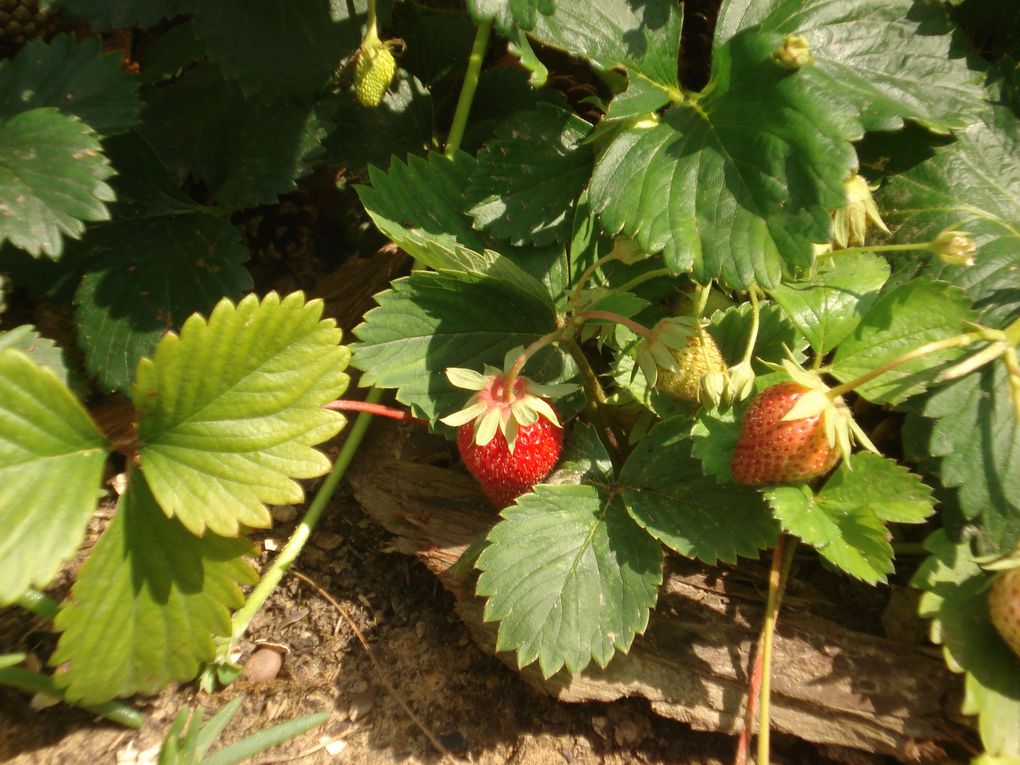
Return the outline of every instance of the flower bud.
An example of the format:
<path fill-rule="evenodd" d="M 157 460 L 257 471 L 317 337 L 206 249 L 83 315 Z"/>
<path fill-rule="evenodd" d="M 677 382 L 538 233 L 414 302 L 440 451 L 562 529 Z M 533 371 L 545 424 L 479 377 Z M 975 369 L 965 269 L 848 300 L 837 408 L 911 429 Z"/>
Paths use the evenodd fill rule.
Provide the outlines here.
<path fill-rule="evenodd" d="M 614 246 L 612 254 L 615 258 L 628 265 L 636 263 L 649 257 L 634 240 L 627 237 L 617 237 L 614 242 Z"/>
<path fill-rule="evenodd" d="M 775 62 L 784 68 L 794 70 L 813 63 L 813 59 L 807 39 L 801 35 L 788 35 L 784 40 L 782 46 L 773 53 L 772 57 Z"/>
<path fill-rule="evenodd" d="M 953 230 L 947 230 L 942 232 L 930 243 L 929 247 L 944 264 L 965 267 L 974 265 L 977 246 L 973 239 L 965 232 Z"/>
<path fill-rule="evenodd" d="M 846 204 L 834 213 L 834 242 L 839 248 L 864 245 L 869 222 L 887 234 L 889 230 L 881 217 L 871 192 L 873 189 L 862 176 L 855 174 L 845 182 Z"/>

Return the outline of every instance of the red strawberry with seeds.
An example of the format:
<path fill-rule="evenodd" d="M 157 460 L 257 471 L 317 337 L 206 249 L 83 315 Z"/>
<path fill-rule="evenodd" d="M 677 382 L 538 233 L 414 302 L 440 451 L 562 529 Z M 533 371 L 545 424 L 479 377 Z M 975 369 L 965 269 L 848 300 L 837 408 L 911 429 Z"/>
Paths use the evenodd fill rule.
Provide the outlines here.
<path fill-rule="evenodd" d="M 818 391 L 796 382 L 785 382 L 767 388 L 752 402 L 745 415 L 737 445 L 732 458 L 731 470 L 736 483 L 754 486 L 807 481 L 827 473 L 840 461 L 841 450 L 827 432 L 825 417 L 831 413 L 825 408 L 811 415 L 794 419 L 784 419 L 806 394 L 818 395 Z"/>
<path fill-rule="evenodd" d="M 547 477 L 557 463 L 563 445 L 563 433 L 559 414 L 549 399 L 540 394 L 559 393 L 574 386 L 544 386 L 518 374 L 508 386 L 507 375 L 489 367 L 486 375 L 464 369 L 448 369 L 447 376 L 454 385 L 477 391 L 462 410 L 441 419 L 444 423 L 458 428 L 457 437 L 458 449 L 467 469 L 481 485 L 487 497 L 498 507 L 502 509 Z"/>

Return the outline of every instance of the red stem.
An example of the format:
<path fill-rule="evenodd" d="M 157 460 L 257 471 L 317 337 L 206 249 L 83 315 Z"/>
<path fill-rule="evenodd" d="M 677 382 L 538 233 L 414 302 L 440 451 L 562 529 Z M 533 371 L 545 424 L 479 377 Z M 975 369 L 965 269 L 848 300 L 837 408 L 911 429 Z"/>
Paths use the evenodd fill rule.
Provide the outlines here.
<path fill-rule="evenodd" d="M 427 421 L 413 416 L 407 411 L 379 404 L 356 400 L 338 399 L 326 404 L 323 408 L 331 410 L 365 412 L 373 415 L 391 418 L 396 420 L 412 422 L 423 425 L 428 425 Z"/>

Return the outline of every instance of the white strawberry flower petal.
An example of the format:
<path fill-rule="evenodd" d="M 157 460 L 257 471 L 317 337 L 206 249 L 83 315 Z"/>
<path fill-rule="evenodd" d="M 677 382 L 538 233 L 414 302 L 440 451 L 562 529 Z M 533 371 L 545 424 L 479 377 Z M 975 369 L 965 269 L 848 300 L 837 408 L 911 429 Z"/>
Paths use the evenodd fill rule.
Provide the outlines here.
<path fill-rule="evenodd" d="M 458 427 L 476 419 L 486 411 L 487 407 L 483 404 L 477 401 L 460 410 L 440 419 L 439 421 L 452 427 Z"/>
<path fill-rule="evenodd" d="M 445 373 L 450 383 L 455 386 L 462 389 L 480 391 L 488 387 L 493 379 L 473 370 L 461 368 L 447 368 Z"/>

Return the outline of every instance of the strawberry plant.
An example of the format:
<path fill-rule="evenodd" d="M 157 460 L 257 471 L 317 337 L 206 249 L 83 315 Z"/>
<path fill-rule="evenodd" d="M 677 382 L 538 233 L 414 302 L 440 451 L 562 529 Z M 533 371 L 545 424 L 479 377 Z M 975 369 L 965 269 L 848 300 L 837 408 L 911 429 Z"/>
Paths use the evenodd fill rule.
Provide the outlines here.
<path fill-rule="evenodd" d="M 317 303 L 297 294 L 256 298 L 238 223 L 322 172 L 336 178 L 382 236 L 414 258 L 415 269 L 393 280 L 354 329 L 349 361 L 376 400 L 386 390 L 415 418 L 448 439 L 493 506 L 492 529 L 471 551 L 486 620 L 498 622 L 498 647 L 547 675 L 605 665 L 639 639 L 656 604 L 666 554 L 731 565 L 773 549 L 772 607 L 795 548 L 813 548 L 827 566 L 872 585 L 911 578 L 950 670 L 963 674 L 965 714 L 974 715 L 988 763 L 1020 758 L 1020 659 L 1009 647 L 1016 634 L 1015 573 L 1020 562 L 1020 133 L 1016 37 L 994 1 L 725 0 L 712 6 L 710 28 L 673 0 L 468 1 L 462 14 L 416 5 L 156 1 L 109 4 L 64 0 L 45 6 L 93 31 L 30 41 L 0 67 L 0 260 L 5 296 L 40 295 L 73 311 L 77 366 L 27 324 L 6 323 L 0 341 L 0 516 L 12 531 L 1 544 L 0 603 L 27 602 L 78 548 L 111 449 L 126 457 L 127 491 L 56 617 L 55 682 L 70 700 L 91 704 L 157 688 L 223 662 L 258 597 L 228 623 L 254 573 L 245 561 L 247 529 L 268 526 L 268 505 L 300 499 L 300 480 L 330 468 L 314 447 L 338 433 L 348 351 Z M 101 430 L 71 390 L 87 400 L 118 391 L 132 400 L 128 432 Z M 134 28 L 133 47 L 103 54 L 99 30 Z M 764 650 L 759 762 L 767 758 L 768 650 Z M 895 555 L 900 542 L 925 539 L 922 565 Z"/>

